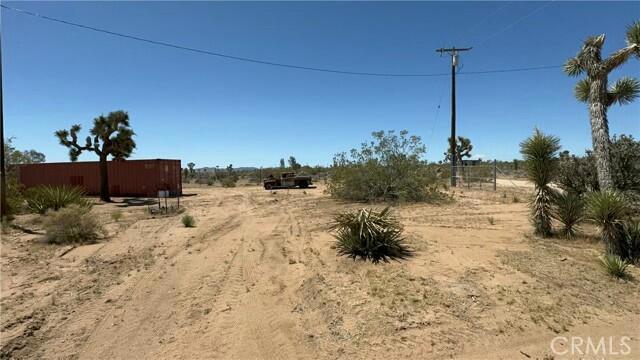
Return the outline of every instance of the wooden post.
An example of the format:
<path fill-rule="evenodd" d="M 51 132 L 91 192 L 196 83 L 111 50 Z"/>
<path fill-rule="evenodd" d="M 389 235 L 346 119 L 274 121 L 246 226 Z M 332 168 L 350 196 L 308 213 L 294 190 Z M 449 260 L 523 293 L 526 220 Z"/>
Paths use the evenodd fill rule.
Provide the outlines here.
<path fill-rule="evenodd" d="M 497 162 L 495 158 L 493 164 L 494 165 L 493 170 L 494 181 L 493 182 L 493 190 L 496 191 L 497 191 Z"/>

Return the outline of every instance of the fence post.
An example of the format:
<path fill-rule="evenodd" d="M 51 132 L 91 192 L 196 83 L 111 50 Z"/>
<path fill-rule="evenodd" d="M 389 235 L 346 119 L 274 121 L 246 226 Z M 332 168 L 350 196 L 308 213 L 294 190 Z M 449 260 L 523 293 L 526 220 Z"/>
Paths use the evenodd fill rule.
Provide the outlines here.
<path fill-rule="evenodd" d="M 494 159 L 494 163 L 493 174 L 494 178 L 493 185 L 493 190 L 496 191 L 497 189 L 497 163 L 496 159 Z"/>

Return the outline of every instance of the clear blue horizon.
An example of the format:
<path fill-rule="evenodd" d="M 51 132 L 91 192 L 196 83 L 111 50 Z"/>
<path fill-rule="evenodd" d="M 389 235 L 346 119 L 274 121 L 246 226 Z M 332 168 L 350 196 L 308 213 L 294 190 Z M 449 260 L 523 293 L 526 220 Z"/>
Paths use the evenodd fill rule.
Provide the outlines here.
<path fill-rule="evenodd" d="M 2 9 L 2 50 L 4 78 L 5 137 L 14 137 L 17 149 L 35 149 L 45 153 L 49 162 L 68 161 L 67 149 L 59 145 L 52 132 L 79 123 L 85 136 L 95 116 L 119 109 L 128 110 L 138 146 L 131 159 L 173 158 L 203 166 L 278 166 L 279 159 L 294 155 L 302 164 L 330 164 L 334 153 L 348 150 L 369 139 L 372 131 L 406 129 L 412 134 L 421 136 L 427 147 L 427 160 L 442 160 L 450 124 L 450 77 L 370 77 L 298 70 L 230 60 L 150 44 L 60 24 Z M 625 26 L 640 18 L 640 2 L 419 2 L 401 3 L 375 2 L 4 2 L 6 5 L 81 24 L 155 40 L 242 57 L 305 66 L 364 72 L 407 73 L 449 73 L 451 59 L 437 55 L 435 48 L 474 46 L 473 50 L 462 55 L 462 72 L 558 65 L 577 52 L 586 36 L 606 33 L 605 56 L 624 46 Z M 518 143 L 536 127 L 561 138 L 563 148 L 578 154 L 592 146 L 586 105 L 576 101 L 572 92 L 576 81 L 558 69 L 484 74 L 459 74 L 457 81 L 458 134 L 471 138 L 476 158 L 509 160 L 520 157 Z M 628 106 L 613 106 L 609 112 L 610 133 L 640 135 L 640 100 Z M 610 83 L 622 76 L 640 77 L 640 61 L 633 59 L 610 75 Z M 79 161 L 96 160 L 94 154 L 83 154 Z"/>

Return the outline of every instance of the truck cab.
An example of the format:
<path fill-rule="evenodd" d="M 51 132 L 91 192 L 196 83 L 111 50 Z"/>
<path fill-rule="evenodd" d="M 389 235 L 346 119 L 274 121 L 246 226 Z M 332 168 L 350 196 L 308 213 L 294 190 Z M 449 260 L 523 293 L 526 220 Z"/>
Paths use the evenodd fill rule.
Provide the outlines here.
<path fill-rule="evenodd" d="M 266 190 L 288 188 L 308 188 L 312 183 L 311 176 L 301 175 L 297 175 L 293 172 L 285 172 L 281 173 L 279 178 L 274 177 L 273 175 L 269 175 L 263 182 L 264 187 Z"/>

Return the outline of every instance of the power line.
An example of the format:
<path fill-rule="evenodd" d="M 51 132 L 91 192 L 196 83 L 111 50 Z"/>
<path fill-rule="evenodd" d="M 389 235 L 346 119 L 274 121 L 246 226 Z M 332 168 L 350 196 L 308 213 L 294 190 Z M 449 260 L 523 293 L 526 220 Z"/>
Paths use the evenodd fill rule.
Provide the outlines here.
<path fill-rule="evenodd" d="M 83 29 L 138 41 L 171 48 L 217 57 L 233 60 L 294 69 L 349 75 L 386 77 L 435 77 L 448 76 L 448 73 L 393 73 L 361 72 L 304 66 L 288 64 L 231 55 L 170 43 L 112 31 L 55 18 L 29 11 L 11 7 L 0 3 L 2 8 L 41 19 Z M 562 65 L 551 65 L 547 66 L 539 66 L 519 68 L 480 71 L 460 72 L 460 75 L 486 74 L 543 70 L 562 67 Z"/>
<path fill-rule="evenodd" d="M 506 3 L 495 10 L 478 22 L 472 27 L 468 29 L 457 37 L 456 38 L 455 37 L 453 42 L 456 43 L 462 41 L 462 35 L 466 35 L 469 34 L 479 27 L 479 26 L 483 24 L 488 20 L 512 4 L 511 2 L 506 2 Z"/>
<path fill-rule="evenodd" d="M 528 18 L 532 16 L 547 7 L 551 5 L 555 0 L 550 1 L 546 2 L 525 15 L 517 19 L 511 23 L 499 30 L 490 35 L 478 43 L 476 46 L 479 46 L 483 44 L 487 41 L 499 35 Z"/>

